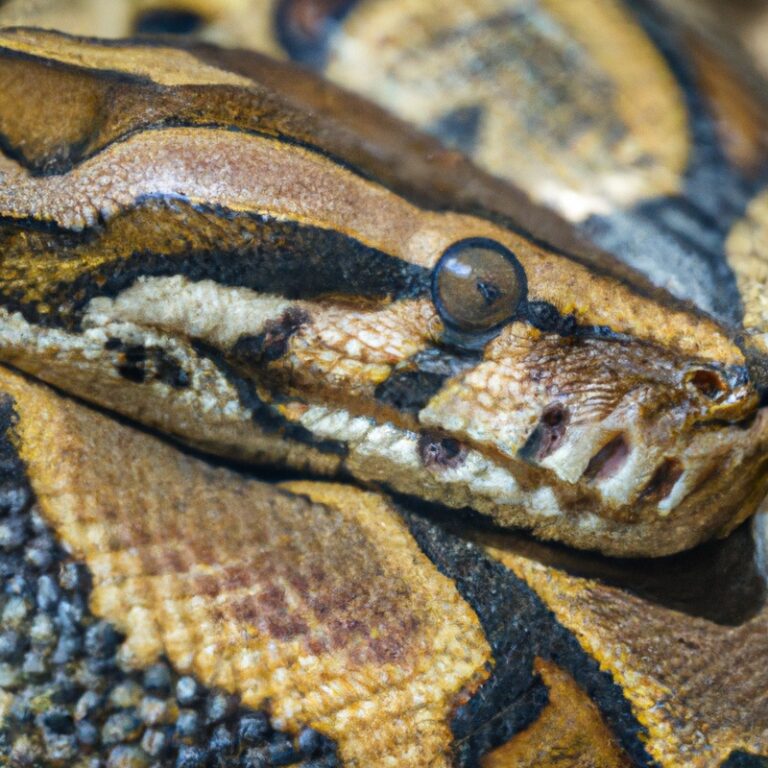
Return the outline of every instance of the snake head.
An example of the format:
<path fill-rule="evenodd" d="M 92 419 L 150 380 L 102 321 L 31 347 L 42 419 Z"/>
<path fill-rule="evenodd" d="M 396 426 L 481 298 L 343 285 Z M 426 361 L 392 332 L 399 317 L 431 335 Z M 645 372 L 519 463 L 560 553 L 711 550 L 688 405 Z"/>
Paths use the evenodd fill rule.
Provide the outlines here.
<path fill-rule="evenodd" d="M 495 198 L 524 225 L 542 214 L 516 193 L 365 104 L 257 58 L 229 67 L 226 53 L 81 40 L 39 31 L 15 30 L 0 35 L 0 115 L 4 132 L 0 160 L 0 359 L 86 399 L 206 450 L 248 462 L 278 464 L 375 483 L 451 510 L 470 508 L 505 526 L 524 526 L 542 537 L 618 555 L 662 555 L 728 531 L 756 508 L 766 491 L 768 420 L 744 354 L 726 328 L 632 276 L 547 245 L 494 217 L 455 212 Z M 62 105 L 60 120 L 49 119 L 52 102 Z"/>
<path fill-rule="evenodd" d="M 469 507 L 489 515 L 499 524 L 531 527 L 539 535 L 622 555 L 672 552 L 729 530 L 751 512 L 764 494 L 768 421 L 742 352 L 728 331 L 706 316 L 657 292 L 652 294 L 517 235 L 462 217 L 442 213 L 431 229 L 409 239 L 410 249 L 443 242 L 431 255 L 413 253 L 410 260 L 427 265 L 424 294 L 385 301 L 381 306 L 351 308 L 327 303 L 304 307 L 308 318 L 281 356 L 269 368 L 296 398 L 326 406 L 285 404 L 282 412 L 319 436 L 343 438 L 349 451 L 344 465 L 356 476 L 455 507 Z"/>

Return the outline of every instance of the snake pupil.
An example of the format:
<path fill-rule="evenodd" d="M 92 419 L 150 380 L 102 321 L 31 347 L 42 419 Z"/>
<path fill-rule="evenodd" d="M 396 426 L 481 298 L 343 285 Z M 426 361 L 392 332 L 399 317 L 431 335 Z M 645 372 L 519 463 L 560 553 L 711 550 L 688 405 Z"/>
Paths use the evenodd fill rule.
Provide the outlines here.
<path fill-rule="evenodd" d="M 487 332 L 502 325 L 514 317 L 525 298 L 527 285 L 524 269 L 512 252 L 497 242 L 480 237 L 456 242 L 445 251 L 435 269 L 433 277 L 433 300 L 443 321 L 453 329 L 472 334 Z"/>
<path fill-rule="evenodd" d="M 501 291 L 495 286 L 483 281 L 478 281 L 477 286 L 478 291 L 480 292 L 486 304 L 490 306 L 501 297 Z"/>

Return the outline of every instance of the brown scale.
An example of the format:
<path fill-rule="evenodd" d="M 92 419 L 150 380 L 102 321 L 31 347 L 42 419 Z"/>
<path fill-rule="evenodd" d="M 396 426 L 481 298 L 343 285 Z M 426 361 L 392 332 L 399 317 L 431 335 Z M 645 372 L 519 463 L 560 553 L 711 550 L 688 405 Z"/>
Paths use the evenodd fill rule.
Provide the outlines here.
<path fill-rule="evenodd" d="M 673 610 L 591 579 L 572 576 L 561 570 L 544 567 L 533 558 L 506 548 L 502 538 L 490 546 L 491 554 L 524 578 L 558 616 L 620 684 L 649 731 L 646 743 L 650 753 L 661 765 L 720 766 L 735 749 L 763 754 L 767 751 L 768 700 L 764 683 L 768 615 L 763 598 L 757 603 L 762 606 L 756 615 L 731 627 Z M 509 749 L 512 755 L 517 747 L 513 739 Z"/>

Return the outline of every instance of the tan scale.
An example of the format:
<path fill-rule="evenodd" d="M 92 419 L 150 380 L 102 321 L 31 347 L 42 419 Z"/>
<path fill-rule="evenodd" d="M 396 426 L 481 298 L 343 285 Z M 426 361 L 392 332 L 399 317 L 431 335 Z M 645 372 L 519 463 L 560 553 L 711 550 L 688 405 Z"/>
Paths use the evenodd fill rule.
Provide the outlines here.
<path fill-rule="evenodd" d="M 550 205 L 571 220 L 581 220 L 593 213 L 605 213 L 643 199 L 678 191 L 688 155 L 687 122 L 681 93 L 666 65 L 643 32 L 618 2 L 551 0 L 535 3 L 513 0 L 459 1 L 447 6 L 438 0 L 410 0 L 395 7 L 383 0 L 357 5 L 345 20 L 342 35 L 332 39 L 326 77 L 370 97 L 422 128 L 432 128 L 445 115 L 460 108 L 481 110 L 478 142 L 468 150 L 481 167 L 524 188 L 537 201 Z M 568 97 L 553 94 L 573 88 Z"/>
<path fill-rule="evenodd" d="M 46 251 L 45 234 L 4 234 L 4 279 L 49 313 L 60 309 L 48 288 L 122 261 L 143 240 L 142 223 L 153 221 L 169 250 L 180 240 L 173 215 L 147 217 L 132 207 L 142 168 L 169 152 L 159 188 L 258 210 L 259 197 L 251 189 L 214 186 L 215 167 L 203 177 L 167 178 L 189 145 L 204 153 L 220 138 L 209 126 L 149 138 L 146 125 L 179 114 L 228 127 L 264 129 L 256 142 L 223 138 L 212 158 L 236 181 L 240 161 L 257 145 L 278 168 L 312 178 L 309 190 L 287 183 L 290 201 L 269 194 L 268 210 L 328 225 L 390 250 L 405 263 L 431 266 L 451 239 L 481 230 L 515 249 L 526 269 L 533 297 L 550 301 L 582 322 L 605 323 L 633 337 L 620 345 L 593 348 L 513 322 L 485 349 L 482 363 L 452 378 L 417 417 L 395 417 L 370 400 L 370 392 L 405 358 L 431 345 L 442 330 L 428 298 L 392 305 L 327 297 L 299 304 L 311 317 L 289 340 L 288 355 L 270 363 L 262 395 L 293 393 L 282 413 L 320 438 L 350 440 L 346 466 L 358 479 L 386 482 L 461 506 L 501 489 L 540 524 L 539 534 L 563 536 L 554 520 L 565 511 L 577 520 L 575 540 L 607 546 L 599 527 L 619 521 L 616 552 L 630 553 L 637 509 L 616 496 L 623 489 L 638 493 L 662 460 L 674 467 L 656 486 L 675 485 L 652 510 L 643 547 L 655 554 L 726 532 L 759 505 L 765 491 L 768 418 L 748 386 L 722 405 L 708 408 L 674 376 L 708 363 L 743 364 L 743 353 L 717 324 L 571 261 L 482 219 L 430 213 L 310 152 L 277 148 L 276 134 L 319 141 L 332 156 L 350 140 L 346 130 L 365 109 L 306 80 L 336 111 L 333 121 L 310 98 L 311 118 L 290 103 L 303 88 L 264 61 L 240 59 L 236 71 L 248 84 L 233 85 L 219 54 L 203 53 L 205 77 L 226 79 L 222 87 L 163 85 L 148 100 L 141 90 L 100 82 L 103 46 L 68 42 L 59 57 L 55 36 L 16 32 L 11 46 L 59 58 L 3 62 L 5 104 L 26 100 L 29 110 L 6 109 L 3 129 L 29 141 L 29 160 L 59 163 L 64 182 L 43 180 L 8 163 L 5 169 L 30 196 L 6 195 L 8 210 L 52 214 L 77 225 L 100 211 L 105 217 L 106 240 L 73 253 Z M 270 693 L 277 722 L 294 731 L 307 720 L 339 741 L 346 762 L 450 765 L 450 715 L 487 679 L 491 655 L 475 615 L 420 551 L 385 497 L 339 486 L 303 482 L 286 487 L 291 496 L 195 460 L 10 375 L 5 382 L 22 410 L 19 444 L 49 522 L 97 576 L 92 608 L 130 634 L 124 656 L 141 666 L 166 651 L 176 667 L 241 694 L 257 707 Z M 490 551 L 536 590 L 555 614 L 612 676 L 649 732 L 648 750 L 666 767 L 719 765 L 734 749 L 765 753 L 765 611 L 736 629 L 714 625 L 511 553 L 498 538 Z M 1 318 L 3 354 L 20 366 L 142 420 L 200 443 L 225 414 L 230 445 L 242 440 L 250 416 L 232 396 L 225 380 L 188 350 L 190 338 L 211 340 L 227 353 L 240 331 L 258 332 L 296 302 L 236 287 L 141 279 L 112 299 L 96 298 L 86 307 L 83 329 L 54 333 L 8 312 Z M 541 659 L 535 663 L 551 697 L 540 719 L 483 759 L 491 768 L 563 758 L 623 766 L 623 757 L 595 708 L 565 671 Z M 175 412 L 160 385 L 138 392 L 102 368 L 103 341 L 110 331 L 129 331 L 183 353 L 204 383 L 194 394 L 224 393 L 200 422 L 193 408 Z M 531 428 L 550 395 L 572 401 L 574 437 L 536 466 L 521 463 L 514 476 L 502 456 L 504 417 L 523 403 L 539 409 L 526 415 Z M 342 596 L 349 582 L 364 586 L 363 628 L 341 637 L 319 620 L 311 600 L 327 598 L 322 586 L 303 591 L 290 567 L 298 551 L 325 573 Z M 369 125 L 391 133 L 407 161 L 424 172 L 421 188 L 460 189 L 467 178 L 490 196 L 498 188 L 441 152 L 430 176 L 414 138 L 372 111 Z M 466 465 L 441 472 L 418 465 L 418 423 L 444 429 L 448 416 L 463 420 L 454 434 L 466 440 Z M 624 477 L 581 477 L 615 429 L 633 437 Z M 272 458 L 326 474 L 338 470 L 340 458 L 279 442 Z M 85 136 L 91 164 L 70 209 L 60 199 L 84 165 L 67 168 L 67 152 Z M 310 696 L 298 681 L 297 665 L 308 659 L 331 690 Z M 234 232 L 213 216 L 188 237 L 226 242 Z M 47 119 L 47 102 L 59 88 L 71 88 L 73 106 Z M 153 55 L 200 73 L 199 63 L 153 47 Z M 373 130 L 346 155 L 365 165 L 365 140 L 381 149 Z M 382 150 L 368 167 L 375 180 L 392 157 Z M 658 387 L 633 378 L 646 364 L 661 378 Z M 331 387 L 310 383 L 317 368 L 337 376 Z M 135 491 L 147 481 L 173 510 Z M 725 700 L 710 675 L 733 684 Z M 61 63 L 74 53 L 86 65 L 82 71 Z M 108 146 L 130 129 L 137 142 Z M 554 744 L 546 759 L 538 749 L 540 738 Z M 330 199 L 326 193 L 333 181 L 346 191 Z M 599 497 L 600 518 L 584 507 Z M 743 417 L 746 423 L 723 428 L 722 420 Z M 47 84 L 38 91 L 23 88 L 33 79 Z M 117 174 L 94 195 L 95 181 Z M 679 424 L 696 423 L 692 440 Z M 364 199 L 365 211 L 344 207 Z M 219 592 L 223 573 L 233 582 Z M 268 514 L 255 505 L 269 498 Z"/>
<path fill-rule="evenodd" d="M 199 61 L 189 67 L 175 48 L 71 39 L 22 29 L 2 32 L 0 81 L 48 83 L 30 97 L 30 110 L 14 109 L 21 93 L 0 91 L 0 127 L 19 154 L 0 157 L 0 210 L 6 218 L 0 281 L 6 294 L 47 320 L 38 324 L 9 309 L 0 328 L 1 358 L 64 389 L 217 453 L 260 462 L 274 461 L 331 474 L 340 470 L 454 507 L 471 506 L 504 525 L 525 525 L 541 536 L 621 555 L 670 553 L 727 532 L 753 511 L 757 498 L 748 494 L 768 433 L 765 418 L 751 419 L 759 402 L 752 383 L 737 376 L 731 384 L 724 373 L 746 360 L 727 330 L 644 286 L 601 273 L 487 219 L 421 206 L 426 178 L 405 176 L 403 192 L 379 179 L 383 156 L 338 127 L 350 116 L 357 121 L 359 101 L 340 93 L 318 111 L 310 95 L 276 89 L 278 75 L 288 83 L 291 70 L 251 55 L 222 60 L 221 83 L 199 85 Z M 194 320 L 200 301 L 198 280 L 178 283 L 179 291 L 152 302 L 152 291 L 163 291 L 152 275 L 155 254 L 184 270 L 187 254 L 238 253 L 249 244 L 297 250 L 309 271 L 333 271 L 335 255 L 304 244 L 301 227 L 355 241 L 381 254 L 400 270 L 422 269 L 424 281 L 448 247 L 465 238 L 484 237 L 513 252 L 526 276 L 529 302 L 547 302 L 576 325 L 608 330 L 594 339 L 539 331 L 526 321 L 509 323 L 485 344 L 477 363 L 446 378 L 414 414 L 395 413 L 378 399 L 376 388 L 421 353 L 451 354 L 438 308 L 428 294 L 394 301 L 385 282 L 378 297 L 325 295 L 288 303 L 302 318 L 276 359 L 254 365 L 237 357 L 237 339 L 257 336 L 284 306 L 279 283 L 267 293 L 231 284 L 213 287 L 205 324 Z M 253 386 L 260 401 L 279 404 L 280 415 L 320 440 L 343 442 L 342 453 L 298 446 L 278 429 L 264 432 L 223 374 L 193 349 L 196 341 L 207 344 Z M 144 342 L 185 369 L 192 385 L 179 388 L 154 378 L 141 384 L 119 377 L 120 358 L 98 347 L 124 335 L 131 345 Z M 41 95 L 75 81 L 76 94 L 103 116 L 94 132 L 78 115 L 74 99 L 65 131 L 53 131 Z M 464 443 L 463 465 L 440 472 L 424 463 L 419 441 L 433 433 Z M 564 410 L 567 432 L 559 450 L 519 454 L 552 407 Z M 141 69 L 158 62 L 153 84 L 100 69 L 106 48 L 129 61 L 135 50 Z M 609 477 L 590 469 L 608 444 L 624 435 L 625 468 Z M 98 297 L 98 288 L 124 269 L 135 269 L 136 281 L 111 298 Z M 442 184 L 461 186 L 461 179 L 432 166 L 423 171 Z M 61 245 L 49 227 L 69 229 L 75 236 Z M 242 306 L 240 320 L 232 322 L 227 292 Z M 233 85 L 227 67 L 249 77 Z M 58 163 L 58 172 L 41 174 L 33 169 Z M 368 106 L 370 124 L 387 120 Z M 135 255 L 148 252 L 146 273 Z M 195 55 L 215 61 L 208 48 Z"/>
<path fill-rule="evenodd" d="M 121 652 L 128 665 L 144 668 L 164 653 L 178 670 L 239 695 L 245 705 L 260 708 L 269 700 L 275 725 L 294 732 L 307 723 L 337 741 L 342 758 L 351 766 L 449 766 L 452 737 L 448 725 L 452 709 L 474 692 L 488 675 L 491 655 L 477 619 L 450 582 L 424 556 L 385 497 L 338 485 L 298 481 L 275 487 L 220 469 L 213 469 L 150 436 L 117 423 L 4 370 L 0 374 L 2 391 L 13 399 L 19 419 L 15 428 L 21 454 L 44 516 L 66 548 L 88 565 L 94 580 L 91 609 L 127 634 Z"/>
<path fill-rule="evenodd" d="M 572 220 L 620 209 L 642 200 L 678 191 L 688 157 L 687 119 L 682 94 L 666 64 L 637 23 L 616 0 L 542 0 L 533 4 L 522 0 L 462 0 L 449 6 L 434 0 L 407 0 L 394 6 L 380 0 L 359 2 L 344 20 L 342 32 L 331 39 L 329 60 L 323 71 L 328 79 L 362 94 L 418 126 L 429 129 L 453 109 L 480 108 L 481 124 L 477 146 L 469 151 L 475 161 L 490 173 L 521 186 L 534 200 L 545 203 Z M 0 11 L 0 23 L 47 26 L 73 33 L 116 37 L 130 35 L 141 12 L 160 6 L 198 12 L 206 23 L 201 38 L 228 45 L 258 50 L 279 58 L 286 55 L 274 38 L 276 1 L 232 0 L 162 4 L 138 0 L 110 3 L 110 8 L 80 0 L 62 19 L 56 2 L 40 0 L 32 6 L 10 1 Z M 591 87 L 572 90 L 564 101 L 558 90 L 588 79 Z M 568 79 L 558 76 L 555 61 L 567 60 Z"/>
<path fill-rule="evenodd" d="M 0 23 L 5 26 L 31 26 L 64 31 L 70 34 L 108 38 L 126 37 L 131 34 L 142 15 L 160 8 L 164 10 L 178 10 L 199 14 L 205 24 L 200 33 L 205 40 L 223 45 L 237 44 L 278 57 L 285 55 L 273 35 L 272 22 L 274 11 L 273 3 L 265 0 L 110 0 L 107 4 L 101 0 L 69 0 L 64 6 L 60 0 L 6 0 L 0 8 Z"/>

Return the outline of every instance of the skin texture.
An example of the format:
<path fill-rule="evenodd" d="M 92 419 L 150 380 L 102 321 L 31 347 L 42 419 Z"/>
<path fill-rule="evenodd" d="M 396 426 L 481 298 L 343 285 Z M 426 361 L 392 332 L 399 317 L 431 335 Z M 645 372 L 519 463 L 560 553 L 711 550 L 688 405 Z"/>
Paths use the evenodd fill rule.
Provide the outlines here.
<path fill-rule="evenodd" d="M 598 711 L 572 679 L 555 665 L 537 660 L 536 667 L 549 689 L 550 702 L 538 720 L 521 738 L 506 743 L 483 758 L 481 762 L 481 768 L 508 768 L 512 766 L 535 766 L 543 763 L 554 766 L 609 768 L 618 768 L 630 765 L 625 755 L 620 752 L 601 719 Z"/>
<path fill-rule="evenodd" d="M 309 723 L 338 742 L 342 759 L 352 764 L 446 765 L 450 709 L 486 679 L 490 652 L 475 616 L 449 580 L 437 573 L 409 536 L 403 522 L 383 497 L 332 484 L 296 482 L 277 487 L 253 481 L 180 454 L 172 447 L 5 373 L 2 390 L 13 399 L 18 417 L 17 439 L 43 512 L 61 540 L 94 574 L 91 608 L 127 635 L 121 653 L 131 667 L 147 667 L 164 654 L 177 669 L 238 695 L 242 704 L 259 709 L 270 699 L 275 726 L 294 731 Z M 155 489 L 154 502 L 132 492 L 141 483 Z M 417 747 L 408 731 L 413 721 L 422 721 Z M 227 534 L 210 540 L 212 526 Z M 365 591 L 349 588 L 355 582 L 367 584 Z"/>
<path fill-rule="evenodd" d="M 757 408 L 752 342 L 681 306 L 591 252 L 566 256 L 493 217 L 473 217 L 472 196 L 494 184 L 434 148 L 434 164 L 385 168 L 386 137 L 374 153 L 354 141 L 353 124 L 392 126 L 379 114 L 326 90 L 333 109 L 268 63 L 206 51 L 84 53 L 81 43 L 20 33 L 7 47 L 56 59 L 51 67 L 26 58 L 3 83 L 12 99 L 41 97 L 33 110 L 8 110 L 5 128 L 17 139 L 4 170 L 16 191 L 3 200 L 9 222 L 2 243 L 11 315 L 2 330 L 7 358 L 27 371 L 214 453 L 356 478 L 532 527 L 540 534 L 621 554 L 671 551 L 734 524 L 764 496 L 766 415 Z M 529 543 L 512 533 L 485 537 L 455 512 L 339 486 L 302 482 L 277 489 L 197 460 L 16 376 L 5 375 L 12 437 L 45 522 L 95 577 L 90 609 L 126 634 L 118 655 L 132 675 L 161 658 L 250 708 L 267 709 L 274 729 L 294 735 L 308 723 L 334 741 L 345 765 L 759 765 L 766 750 L 763 592 L 742 590 L 754 573 L 725 573 L 718 543 L 686 560 L 613 561 Z M 447 244 L 478 234 L 508 246 L 524 265 L 531 306 L 497 335 L 457 355 L 461 339 L 447 332 L 424 282 Z M 739 247 L 762 222 L 757 204 L 734 235 L 737 248 L 728 254 L 737 277 L 759 274 L 760 253 Z M 83 96 L 82 109 L 64 108 L 56 123 L 36 118 L 65 83 Z M 701 586 L 731 584 L 739 596 L 696 602 L 685 591 L 701 576 Z M 312 254 L 317 281 L 286 280 L 293 253 Z M 119 60 L 140 86 L 100 82 L 103 60 Z M 751 303 L 741 281 L 751 338 L 760 333 L 759 304 Z M 515 211 L 511 192 L 492 203 L 526 226 L 528 208 Z M 246 115 L 258 88 L 260 133 L 251 137 Z M 246 136 L 220 136 L 215 121 L 233 121 Z M 281 269 L 249 268 L 255 254 L 267 254 Z M 543 520 L 566 506 L 582 523 Z M 0 715 L 13 712 L 21 696 L 0 695 Z M 228 87 L 223 114 L 209 87 Z M 253 190 L 254 157 L 268 167 Z M 719 601 L 740 603 L 742 612 L 717 611 Z M 544 323 L 543 301 L 556 309 Z M 317 110 L 307 122 L 300 103 Z M 544 216 L 560 243 L 563 231 Z"/>
<path fill-rule="evenodd" d="M 259 50 L 272 57 L 292 59 L 375 101 L 473 159 L 489 176 L 479 187 L 465 178 L 452 189 L 452 204 L 473 199 L 484 209 L 524 221 L 551 242 L 557 226 L 519 198 L 510 206 L 509 188 L 489 180 L 502 178 L 576 223 L 583 240 L 592 241 L 663 287 L 733 325 L 741 321 L 737 271 L 726 266 L 724 243 L 730 228 L 740 217 L 761 179 L 766 145 L 766 99 L 754 62 L 740 51 L 734 33 L 760 38 L 760 3 L 731 3 L 708 14 L 708 4 L 683 0 L 581 3 L 508 0 L 458 1 L 449 12 L 431 0 L 410 0 L 395 6 L 375 0 L 222 0 L 188 3 L 183 8 L 199 15 L 196 29 L 174 28 L 172 14 L 164 26 L 142 27 L 144 16 L 163 4 L 146 0 L 115 0 L 108 6 L 86 0 L 69 3 L 63 15 L 56 0 L 7 1 L 0 10 L 0 23 L 38 25 L 79 34 L 119 37 L 150 31 L 190 35 L 233 47 Z M 325 106 L 334 97 L 299 79 L 278 87 Z M 393 134 L 354 116 L 381 153 Z M 388 165 L 402 173 L 402 155 L 393 150 Z M 413 155 L 408 166 L 422 162 Z M 566 237 L 573 245 L 574 228 Z"/>
<path fill-rule="evenodd" d="M 764 750 L 764 718 L 766 698 L 760 672 L 755 673 L 754 664 L 762 668 L 767 651 L 765 647 L 766 610 L 737 627 L 718 626 L 633 599 L 598 582 L 547 570 L 528 558 L 506 551 L 502 539 L 500 549 L 491 544 L 489 551 L 536 588 L 561 621 L 590 646 L 590 651 L 623 685 L 648 729 L 647 750 L 663 765 L 679 761 L 692 766 L 718 765 L 727 758 L 737 740 L 745 750 Z M 714 680 L 727 680 L 727 711 L 721 707 L 720 689 Z M 747 652 L 735 650 L 747 646 Z M 734 669 L 733 659 L 740 658 Z"/>

